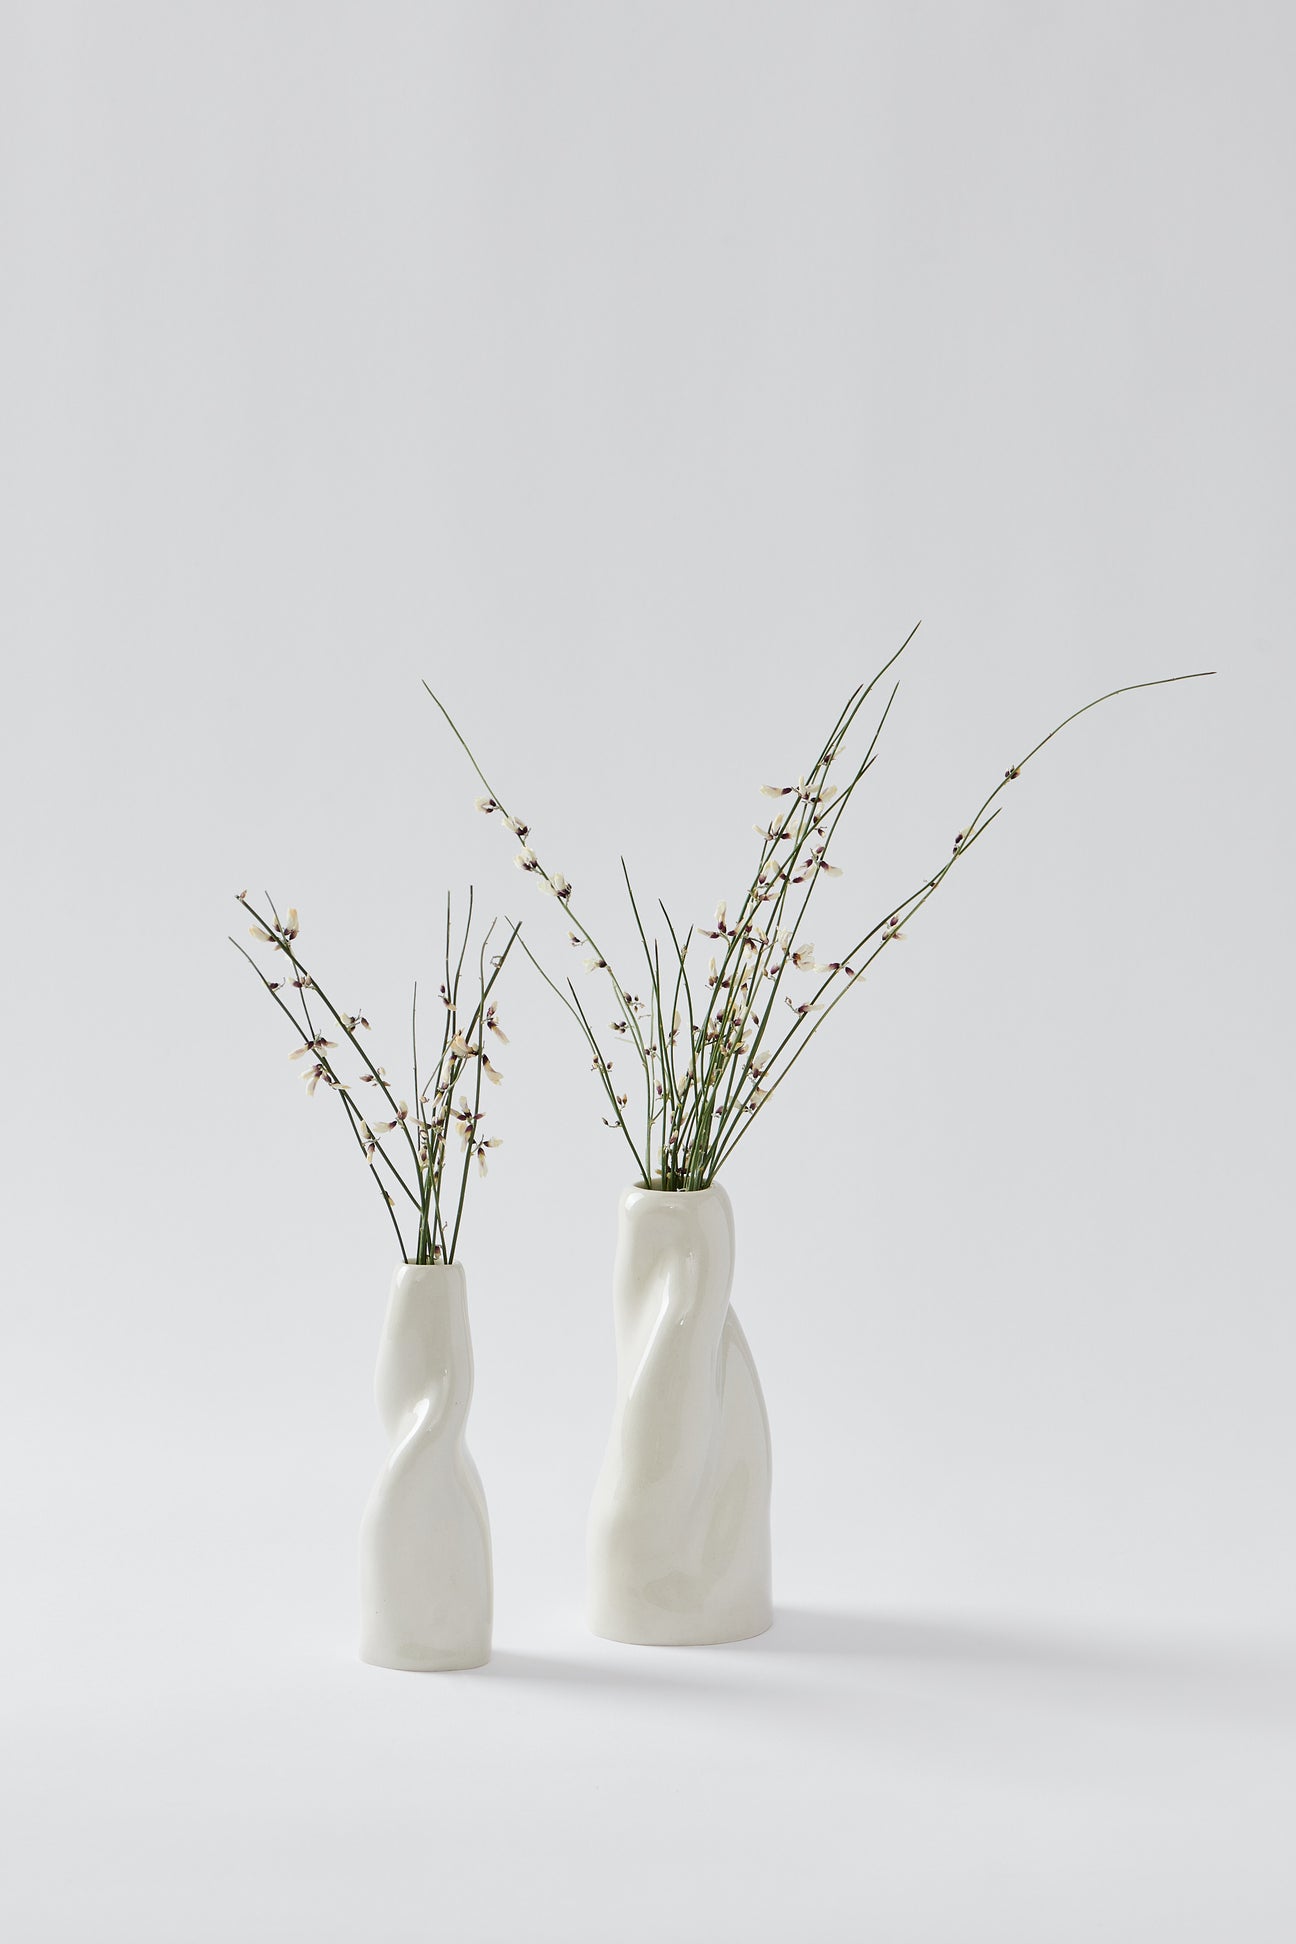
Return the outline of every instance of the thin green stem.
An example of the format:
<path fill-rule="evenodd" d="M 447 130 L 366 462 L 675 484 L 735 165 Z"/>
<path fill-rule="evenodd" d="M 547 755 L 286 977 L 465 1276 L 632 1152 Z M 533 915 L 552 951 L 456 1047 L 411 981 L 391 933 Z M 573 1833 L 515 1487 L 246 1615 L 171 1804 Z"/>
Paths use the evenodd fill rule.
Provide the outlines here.
<path fill-rule="evenodd" d="M 841 794 L 828 790 L 831 769 L 867 700 L 912 641 L 916 627 L 877 673 L 848 696 L 805 779 L 781 791 L 787 807 L 763 828 L 759 862 L 732 924 L 718 914 L 715 937 L 724 939 L 696 1012 L 687 949 L 662 904 L 675 962 L 669 1011 L 660 944 L 649 937 L 624 857 L 620 865 L 650 984 L 647 1029 L 657 1042 L 651 1056 L 640 1015 L 589 927 L 571 907 L 570 888 L 529 853 L 522 861 L 559 894 L 576 937 L 596 955 L 597 969 L 606 971 L 640 1063 L 645 1093 L 643 1154 L 631 1135 L 611 1071 L 574 985 L 564 993 L 524 943 L 527 956 L 580 1025 L 620 1129 L 646 1183 L 693 1190 L 710 1184 L 836 1007 L 905 923 L 912 919 L 999 816 L 998 795 L 1062 729 L 1105 701 L 1127 693 L 1200 678 L 1204 672 L 1123 685 L 1072 711 L 1011 768 L 988 795 L 939 868 L 874 924 L 842 959 L 810 967 L 804 933 L 841 819 L 870 768 L 899 690 L 894 683 L 861 760 Z M 807 1001 L 796 1005 L 786 1032 L 777 1028 L 788 970 L 796 962 L 826 974 Z M 528 829 L 511 818 L 445 706 L 424 684 L 500 815 L 526 844 Z M 681 1006 L 687 1009 L 687 1046 L 681 1046 Z M 659 1176 L 653 1173 L 655 1132 L 660 1138 Z"/>
<path fill-rule="evenodd" d="M 289 1007 L 280 998 L 274 986 L 244 947 L 230 936 L 229 941 L 247 962 L 279 1008 L 289 1020 L 296 1034 L 302 1035 L 302 1026 Z M 364 1143 L 356 1124 L 358 1115 L 341 1080 L 328 1090 L 337 1096 L 346 1110 L 349 1124 L 363 1157 Z M 375 1173 L 370 1170 L 396 1234 L 402 1259 L 407 1259 L 406 1245 L 393 1208 Z"/>

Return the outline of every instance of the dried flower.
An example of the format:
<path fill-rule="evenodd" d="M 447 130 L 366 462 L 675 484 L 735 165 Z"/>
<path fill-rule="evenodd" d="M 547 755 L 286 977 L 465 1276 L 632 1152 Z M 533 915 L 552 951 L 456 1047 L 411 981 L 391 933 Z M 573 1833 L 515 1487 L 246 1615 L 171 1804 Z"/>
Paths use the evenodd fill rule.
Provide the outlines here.
<path fill-rule="evenodd" d="M 395 1118 L 389 1121 L 374 1124 L 373 1130 L 375 1134 L 382 1135 L 393 1131 L 408 1118 L 409 1108 L 406 1102 L 402 1100 L 397 1105 Z"/>
<path fill-rule="evenodd" d="M 811 850 L 802 861 L 799 874 L 793 877 L 792 882 L 798 884 L 804 881 L 806 877 L 820 871 L 831 877 L 841 877 L 842 868 L 828 862 L 824 854 L 825 846 L 821 844 Z"/>
<path fill-rule="evenodd" d="M 375 1179 L 406 1261 L 423 1263 L 454 1260 L 468 1169 L 475 1153 L 480 1174 L 485 1172 L 485 1149 L 500 1144 L 498 1135 L 485 1143 L 475 1138 L 479 1118 L 460 1094 L 458 1109 L 450 1105 L 449 1085 L 467 1058 L 481 1058 L 484 1079 L 497 1086 L 502 1077 L 476 1043 L 487 1029 L 507 1043 L 490 991 L 518 933 L 515 926 L 503 950 L 487 961 L 488 934 L 475 958 L 469 958 L 467 929 L 458 955 L 450 949 L 450 916 L 447 912 L 447 963 L 454 966 L 438 989 L 444 1028 L 436 1069 L 444 1075 L 426 1119 L 423 1111 L 435 1084 L 431 1079 L 417 1091 L 418 1108 L 412 1115 L 408 1100 L 395 1098 L 384 1068 L 367 1059 L 355 1035 L 373 1030 L 364 1013 L 339 1011 L 314 979 L 293 962 L 298 975 L 290 981 L 267 979 L 243 947 L 238 947 L 299 1037 L 288 1058 L 302 1062 L 307 1094 L 314 1096 L 321 1084 L 341 1099 L 351 1133 Z M 329 1060 L 337 1045 L 313 1023 L 308 991 L 318 993 L 323 1007 L 338 1023 L 366 1066 L 360 1079 L 380 1097 L 374 1106 L 388 1118 L 371 1120 L 361 1115 Z M 260 914 L 241 893 L 237 900 L 255 921 L 257 941 L 287 952 L 300 927 L 295 907 L 282 922 L 271 904 L 272 921 Z M 479 994 L 465 1031 L 453 1030 L 464 961 L 479 966 Z M 462 1139 L 462 1168 L 454 1175 L 447 1173 L 446 1137 L 453 1121 Z M 418 1231 L 408 1239 L 402 1229 L 402 1216 L 412 1204 Z M 417 990 L 414 1015 L 414 1066 L 419 1071 Z M 390 1175 L 405 1197 L 398 1202 L 389 1191 Z"/>
<path fill-rule="evenodd" d="M 646 1118 L 621 1113 L 628 1096 L 612 1089 L 612 1062 L 604 1056 L 579 1000 L 569 1007 L 587 1036 L 592 1067 L 615 1113 L 603 1123 L 623 1131 L 643 1181 L 678 1191 L 706 1187 L 799 1053 L 845 989 L 836 984 L 832 1003 L 820 1003 L 832 981 L 859 982 L 878 951 L 904 935 L 896 911 L 884 926 L 873 925 L 842 955 L 821 963 L 809 941 L 796 942 L 821 879 L 843 875 L 828 853 L 839 820 L 868 768 L 891 703 L 882 709 L 866 753 L 843 774 L 839 769 L 846 737 L 885 670 L 853 693 L 813 762 L 794 784 L 760 786 L 776 805 L 767 824 L 755 826 L 762 852 L 731 925 L 724 900 L 716 908 L 714 923 L 677 933 L 667 914 L 668 939 L 652 940 L 644 930 L 643 908 L 626 878 L 652 992 L 646 1009 L 632 998 L 585 922 L 572 913 L 571 945 L 583 949 L 586 970 L 609 975 L 618 1006 L 608 1028 L 620 1042 L 632 1042 L 644 1077 Z M 526 826 L 510 824 L 525 846 L 515 861 L 523 870 L 540 871 L 549 892 L 570 907 L 574 896 L 563 874 L 545 872 L 526 841 Z M 953 846 L 960 852 L 985 828 L 995 794 L 1021 772 L 1012 767 Z M 812 974 L 817 994 L 799 1004 L 784 989 L 788 970 Z M 952 866 L 948 859 L 901 908 L 910 919 Z M 694 979 L 690 940 L 725 941 Z M 793 1017 L 779 1026 L 779 997 Z"/>
<path fill-rule="evenodd" d="M 321 1052 L 335 1050 L 336 1043 L 332 1042 L 320 1035 L 306 1041 L 291 1052 L 288 1056 L 290 1060 L 296 1060 L 311 1052 Z"/>
<path fill-rule="evenodd" d="M 802 802 L 813 804 L 817 807 L 828 804 L 838 793 L 838 786 L 827 784 L 816 792 L 802 781 L 798 784 L 798 794 Z"/>

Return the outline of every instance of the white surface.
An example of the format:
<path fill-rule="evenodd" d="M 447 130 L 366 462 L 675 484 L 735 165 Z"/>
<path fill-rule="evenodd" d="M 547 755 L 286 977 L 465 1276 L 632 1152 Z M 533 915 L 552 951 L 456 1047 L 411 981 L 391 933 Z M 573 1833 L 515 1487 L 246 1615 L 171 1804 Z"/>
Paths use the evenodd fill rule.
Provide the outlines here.
<path fill-rule="evenodd" d="M 488 1513 L 480 1477 L 466 1445 L 467 1418 L 473 1389 L 473 1365 L 465 1270 L 459 1264 L 403 1265 L 395 1271 L 377 1361 L 374 1398 L 390 1446 L 369 1498 L 360 1531 L 360 1653 L 366 1664 L 412 1672 L 465 1670 L 483 1666 L 490 1657 L 493 1606 L 491 1546 Z"/>
<path fill-rule="evenodd" d="M 722 1183 L 687 1193 L 630 1188 L 621 1197 L 611 1291 L 616 1350 L 616 1398 L 608 1444 L 594 1492 L 587 1531 L 587 1619 L 592 1631 L 605 1639 L 636 1645 L 691 1647 L 749 1640 L 771 1626 L 771 1449 L 767 1413 L 755 1364 L 731 1302 L 735 1239 L 732 1205 Z"/>
<path fill-rule="evenodd" d="M 111 1662 L 77 1659 L 46 1687 L 39 1732 L 22 1736 L 21 1849 L 6 1866 L 14 1936 L 219 1940 L 445 1936 L 495 1940 L 817 1938 L 1055 1938 L 1283 1936 L 1291 1767 L 1279 1753 L 1273 1690 L 1253 1663 L 1044 1628 L 897 1613 L 871 1600 L 866 1613 L 794 1608 L 760 1644 L 693 1650 L 623 1649 L 585 1637 L 576 1618 L 535 1610 L 500 1628 L 491 1666 L 472 1675 L 411 1676 L 362 1668 L 291 1589 L 253 1613 L 195 1633 L 184 1608 L 136 1625 Z M 219 1594 L 228 1557 L 247 1558 L 247 1538 L 233 1534 L 210 1586 Z M 269 1619 L 282 1643 L 267 1655 L 258 1630 Z M 351 1589 L 340 1572 L 327 1588 L 342 1603 Z"/>
<path fill-rule="evenodd" d="M 1292 21 L 1280 6 L 73 6 L 35 0 L 2 13 L 3 763 L 8 991 L 1 1468 L 6 1494 L 0 1927 L 23 1944 L 402 1936 L 635 1944 L 636 1938 L 1289 1944 L 1296 1898 L 1282 1853 L 1291 1764 L 1291 1248 Z M 486 1673 L 420 1681 L 355 1662 L 355 1531 L 383 1445 L 368 1389 L 390 1266 L 382 1217 L 327 1099 L 304 1100 L 274 1013 L 224 940 L 240 885 L 267 885 L 302 910 L 303 937 L 399 1065 L 412 973 L 433 978 L 441 890 L 469 878 L 560 959 L 560 915 L 514 872 L 417 680 L 437 681 L 581 895 L 628 948 L 615 857 L 692 918 L 741 883 L 760 799 L 921 613 L 925 619 L 830 909 L 871 917 L 947 848 L 978 794 L 1068 709 L 1120 681 L 1217 665 L 1216 681 L 1127 699 L 1086 718 L 1032 765 L 988 839 L 841 1015 L 726 1179 L 738 1220 L 737 1306 L 763 1378 L 774 1440 L 775 1629 L 751 1646 L 671 1655 L 594 1643 L 581 1630 L 583 1524 L 613 1401 L 609 1273 L 624 1164 L 570 1025 L 535 979 L 508 977 L 501 1150 L 467 1217 L 478 1383 L 471 1428 L 496 1537 L 498 1659 Z"/>

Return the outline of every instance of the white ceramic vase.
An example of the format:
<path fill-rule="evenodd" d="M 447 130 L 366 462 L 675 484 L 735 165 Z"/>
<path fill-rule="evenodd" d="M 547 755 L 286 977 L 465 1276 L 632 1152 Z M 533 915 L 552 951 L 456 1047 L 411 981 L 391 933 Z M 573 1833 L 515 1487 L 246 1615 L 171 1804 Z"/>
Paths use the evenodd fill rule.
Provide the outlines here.
<path fill-rule="evenodd" d="M 487 1508 L 479 1474 L 465 1444 L 465 1424 L 474 1383 L 465 1273 L 461 1265 L 402 1265 L 395 1271 L 375 1375 L 375 1398 L 391 1447 L 364 1514 L 360 1536 L 361 1658 L 370 1664 L 413 1672 L 464 1669 L 484 1665 L 490 1658 L 493 1602 L 492 1556 Z"/>
<path fill-rule="evenodd" d="M 769 1519 L 771 1460 L 768 1420 L 753 1358 L 730 1304 L 734 1257 L 733 1209 L 723 1187 L 683 1193 L 630 1188 L 621 1197 L 614 1277 L 617 1395 L 610 1440 L 591 1509 L 588 1532 L 588 1621 L 594 1634 L 622 1642 L 650 1645 L 703 1645 L 748 1638 L 766 1631 L 772 1621 Z"/>

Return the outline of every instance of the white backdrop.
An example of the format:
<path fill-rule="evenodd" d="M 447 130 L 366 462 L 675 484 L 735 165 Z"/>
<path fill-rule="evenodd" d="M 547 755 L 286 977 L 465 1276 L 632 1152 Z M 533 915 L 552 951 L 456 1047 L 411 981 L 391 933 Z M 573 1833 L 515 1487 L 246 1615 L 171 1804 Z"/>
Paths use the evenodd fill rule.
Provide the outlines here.
<path fill-rule="evenodd" d="M 3 1439 L 7 1570 L 1 1909 L 22 1944 L 59 1940 L 774 1940 L 1286 1940 L 1296 1916 L 1279 1840 L 1292 1763 L 1290 1150 L 1292 217 L 1291 14 L 1271 5 L 28 5 L 2 9 L 5 764 L 8 1004 Z M 1216 680 L 1123 699 L 1084 719 L 1030 768 L 994 831 L 825 1033 L 728 1175 L 739 1223 L 738 1305 L 765 1382 L 775 1441 L 776 1629 L 746 1647 L 663 1654 L 593 1643 L 580 1626 L 583 1518 L 611 1407 L 610 1251 L 624 1162 L 569 1020 L 522 965 L 501 997 L 512 1044 L 492 1114 L 507 1143 L 472 1206 L 467 1248 L 479 1378 L 470 1430 L 495 1523 L 498 1655 L 484 1674 L 417 1680 L 354 1662 L 354 1528 L 383 1447 L 368 1389 L 392 1251 L 331 1100 L 304 1100 L 280 1022 L 226 942 L 244 883 L 296 904 L 319 971 L 366 1008 L 387 1065 L 402 1059 L 409 979 L 432 981 L 443 890 L 471 882 L 562 966 L 560 914 L 518 876 L 419 680 L 436 683 L 593 913 L 628 943 L 616 858 L 689 919 L 744 883 L 760 782 L 796 773 L 851 686 L 922 617 L 882 757 L 823 906 L 847 929 L 940 859 L 983 788 L 1070 708 L 1123 681 L 1216 667 Z"/>

